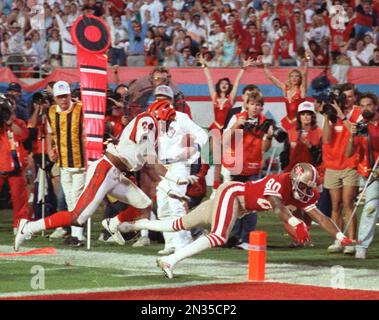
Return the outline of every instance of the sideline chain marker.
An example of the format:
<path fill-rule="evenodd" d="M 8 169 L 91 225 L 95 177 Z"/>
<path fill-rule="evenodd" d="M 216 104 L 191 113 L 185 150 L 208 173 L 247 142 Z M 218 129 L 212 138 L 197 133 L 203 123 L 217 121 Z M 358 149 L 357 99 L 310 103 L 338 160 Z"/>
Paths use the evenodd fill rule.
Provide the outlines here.
<path fill-rule="evenodd" d="M 265 279 L 266 256 L 267 240 L 267 236 L 266 232 L 262 231 L 254 231 L 250 232 L 249 239 L 249 243 L 248 266 L 248 281 L 264 281 Z"/>

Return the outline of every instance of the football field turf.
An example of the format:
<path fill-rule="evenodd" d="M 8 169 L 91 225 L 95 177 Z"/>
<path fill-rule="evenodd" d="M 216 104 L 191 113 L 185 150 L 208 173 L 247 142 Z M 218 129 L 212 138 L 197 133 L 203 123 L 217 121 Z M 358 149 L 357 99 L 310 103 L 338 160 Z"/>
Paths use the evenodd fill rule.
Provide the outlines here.
<path fill-rule="evenodd" d="M 108 292 L 155 288 L 175 288 L 198 285 L 228 283 L 239 283 L 247 281 L 247 251 L 222 248 L 208 250 L 199 255 L 180 263 L 175 270 L 175 278 L 171 280 L 164 278 L 161 270 L 156 267 L 157 252 L 164 245 L 157 243 L 141 248 L 133 248 L 129 242 L 124 247 L 111 243 L 105 243 L 97 240 L 101 229 L 101 212 L 95 215 L 93 220 L 92 247 L 89 252 L 84 248 L 75 249 L 62 244 L 63 239 L 50 239 L 41 236 L 37 236 L 26 242 L 22 250 L 26 251 L 37 248 L 53 247 L 57 249 L 56 253 L 48 255 L 0 256 L 0 297 L 13 296 L 42 295 L 64 293 Z M 341 254 L 328 254 L 325 249 L 332 243 L 332 239 L 316 225 L 312 226 L 311 235 L 315 246 L 310 248 L 292 249 L 288 247 L 290 239 L 285 233 L 282 223 L 271 213 L 259 213 L 257 230 L 266 230 L 268 235 L 267 266 L 267 282 L 274 282 L 314 285 L 326 287 L 339 287 L 348 289 L 379 290 L 379 239 L 377 238 L 370 249 L 367 260 L 357 260 L 353 257 Z M 0 253 L 13 252 L 13 238 L 11 224 L 11 210 L 1 210 L 0 223 Z M 44 274 L 43 286 L 35 288 L 36 275 L 40 275 L 42 269 Z"/>

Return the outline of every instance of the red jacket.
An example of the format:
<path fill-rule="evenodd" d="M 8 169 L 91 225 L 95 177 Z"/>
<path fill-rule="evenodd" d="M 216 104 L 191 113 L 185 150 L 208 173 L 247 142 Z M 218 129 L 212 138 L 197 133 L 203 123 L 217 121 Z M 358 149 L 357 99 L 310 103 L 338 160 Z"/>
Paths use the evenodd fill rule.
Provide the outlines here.
<path fill-rule="evenodd" d="M 5 175 L 9 174 L 14 173 L 20 168 L 26 168 L 28 160 L 27 156 L 27 152 L 23 146 L 22 142 L 26 140 L 29 136 L 29 132 L 26 125 L 24 121 L 16 118 L 12 122 L 21 127 L 22 131 L 20 135 L 16 135 L 11 128 L 5 128 L 0 131 L 0 175 Z"/>

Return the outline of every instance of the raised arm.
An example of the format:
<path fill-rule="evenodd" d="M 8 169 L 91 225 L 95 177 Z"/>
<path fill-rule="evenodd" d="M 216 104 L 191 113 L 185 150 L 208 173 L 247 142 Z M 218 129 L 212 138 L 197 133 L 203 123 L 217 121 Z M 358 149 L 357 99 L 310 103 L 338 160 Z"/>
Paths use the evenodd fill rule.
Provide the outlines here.
<path fill-rule="evenodd" d="M 243 62 L 243 64 L 237 76 L 233 85 L 233 88 L 230 94 L 230 100 L 232 104 L 234 104 L 238 89 L 239 83 L 245 71 L 248 67 L 253 65 L 253 63 L 254 63 L 252 58 L 248 58 L 247 60 L 242 60 Z"/>
<path fill-rule="evenodd" d="M 303 79 L 301 87 L 301 94 L 302 98 L 305 98 L 307 96 L 308 80 L 308 62 L 309 64 L 310 57 L 306 56 L 305 59 L 304 69 L 301 71 Z"/>
<path fill-rule="evenodd" d="M 264 72 L 266 76 L 269 80 L 273 82 L 273 84 L 280 88 L 284 93 L 285 90 L 285 84 L 278 79 L 274 77 L 270 70 L 268 69 L 267 65 L 264 65 Z"/>
<path fill-rule="evenodd" d="M 212 100 L 212 102 L 215 98 L 215 91 L 213 81 L 209 70 L 205 60 L 203 56 L 201 55 L 200 54 L 199 61 L 201 64 L 204 71 L 205 77 L 206 77 L 209 90 Z"/>

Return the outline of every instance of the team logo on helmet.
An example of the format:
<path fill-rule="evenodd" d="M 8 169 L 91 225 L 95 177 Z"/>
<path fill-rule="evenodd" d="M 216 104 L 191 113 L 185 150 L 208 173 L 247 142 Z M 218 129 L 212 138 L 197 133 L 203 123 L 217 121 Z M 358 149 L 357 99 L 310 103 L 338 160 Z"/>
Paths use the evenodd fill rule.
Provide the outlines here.
<path fill-rule="evenodd" d="M 310 164 L 306 163 L 298 163 L 292 168 L 290 175 L 292 183 L 292 187 L 294 198 L 304 203 L 308 202 L 314 195 L 314 190 L 317 186 L 318 177 L 318 173 L 315 167 Z"/>

